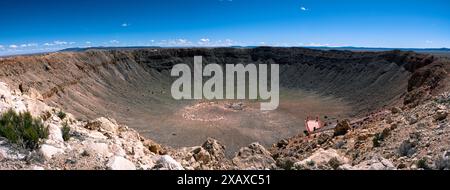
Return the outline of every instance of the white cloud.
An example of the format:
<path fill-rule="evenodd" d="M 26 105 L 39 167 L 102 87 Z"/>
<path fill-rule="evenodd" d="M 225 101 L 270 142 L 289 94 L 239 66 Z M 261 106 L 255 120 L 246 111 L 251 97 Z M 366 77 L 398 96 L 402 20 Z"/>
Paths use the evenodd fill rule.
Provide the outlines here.
<path fill-rule="evenodd" d="M 84 42 L 87 44 L 91 44 L 93 42 L 88 41 Z"/>
<path fill-rule="evenodd" d="M 123 23 L 122 25 L 121 23 L 121 27 L 127 27 L 131 25 L 127 23 Z"/>
<path fill-rule="evenodd" d="M 151 40 L 152 45 L 165 46 L 170 46 L 168 47 L 175 46 L 189 46 L 193 45 L 193 43 L 187 39 L 179 38 L 181 39 L 164 40 L 160 40 L 160 41 L 155 43 L 155 40 Z"/>
<path fill-rule="evenodd" d="M 52 43 L 48 42 L 43 44 L 45 46 L 64 46 L 70 44 L 75 44 L 75 42 L 70 42 L 55 40 L 57 41 L 50 42 Z"/>
<path fill-rule="evenodd" d="M 430 44 L 432 44 L 434 42 L 430 40 L 426 40 L 425 43 Z"/>
<path fill-rule="evenodd" d="M 306 7 L 302 6 L 299 8 L 303 11 L 308 11 L 308 9 Z"/>
<path fill-rule="evenodd" d="M 117 40 L 112 40 L 110 41 L 109 42 L 109 43 L 113 44 L 117 44 L 121 43 Z"/>
<path fill-rule="evenodd" d="M 32 47 L 36 47 L 39 45 L 35 43 L 29 43 L 27 44 L 21 44 L 20 47 L 23 48 Z"/>
<path fill-rule="evenodd" d="M 317 47 L 330 46 L 330 44 L 326 44 L 316 43 L 310 43 L 305 46 Z"/>
<path fill-rule="evenodd" d="M 209 45 L 211 40 L 208 38 L 203 38 L 199 40 L 198 44 L 201 45 Z"/>
<path fill-rule="evenodd" d="M 177 40 L 180 44 L 184 44 L 188 43 L 188 40 L 184 39 L 179 39 Z"/>
<path fill-rule="evenodd" d="M 70 45 L 76 44 L 76 42 L 69 42 Z"/>
<path fill-rule="evenodd" d="M 65 41 L 54 41 L 53 43 L 56 45 L 66 45 L 69 43 Z"/>
<path fill-rule="evenodd" d="M 13 44 L 13 45 L 8 46 L 13 49 L 17 49 L 18 47 L 18 46 Z"/>
<path fill-rule="evenodd" d="M 4 49 L 4 46 L 2 45 L 0 45 L 0 49 Z"/>
<path fill-rule="evenodd" d="M 152 45 L 156 45 L 164 47 L 164 46 L 168 47 L 181 46 L 200 46 L 215 47 L 219 47 L 232 46 L 240 43 L 238 43 L 230 39 L 220 40 L 214 41 L 210 39 L 206 38 L 199 39 L 197 42 L 193 42 L 187 39 L 185 39 L 179 38 L 181 39 L 168 40 L 152 41 L 151 39 Z"/>

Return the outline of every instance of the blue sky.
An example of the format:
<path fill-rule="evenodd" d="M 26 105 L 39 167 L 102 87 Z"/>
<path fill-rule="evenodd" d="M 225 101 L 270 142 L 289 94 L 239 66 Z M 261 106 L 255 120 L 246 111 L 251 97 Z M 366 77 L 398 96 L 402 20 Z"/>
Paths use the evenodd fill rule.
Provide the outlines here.
<path fill-rule="evenodd" d="M 240 45 L 245 46 L 261 45 L 284 46 L 348 46 L 404 48 L 431 48 L 450 47 L 450 1 L 446 0 L 0 0 L 0 55 L 48 51 L 52 51 L 69 47 L 114 46 L 222 46 Z"/>

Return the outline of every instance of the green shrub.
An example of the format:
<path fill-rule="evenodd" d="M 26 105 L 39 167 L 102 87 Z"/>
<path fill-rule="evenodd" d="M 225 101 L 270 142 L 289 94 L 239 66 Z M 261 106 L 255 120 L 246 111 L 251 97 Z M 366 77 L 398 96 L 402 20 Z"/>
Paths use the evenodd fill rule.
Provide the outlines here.
<path fill-rule="evenodd" d="M 65 141 L 71 140 L 70 139 L 70 128 L 67 122 L 65 122 L 62 127 L 61 129 L 64 142 Z"/>
<path fill-rule="evenodd" d="M 417 167 L 420 168 L 424 169 L 425 170 L 429 170 L 431 169 L 427 162 L 427 159 L 425 158 L 423 158 L 417 161 Z"/>
<path fill-rule="evenodd" d="M 24 148 L 34 149 L 38 147 L 40 140 L 48 137 L 48 132 L 46 126 L 45 128 L 40 119 L 33 118 L 29 112 L 21 113 L 17 113 L 11 109 L 1 115 L 0 120 L 0 136 L 2 136 L 9 140 L 10 142 L 18 145 Z"/>
<path fill-rule="evenodd" d="M 384 136 L 380 133 L 376 133 L 378 134 L 375 134 L 372 140 L 373 144 L 373 147 L 378 147 L 380 146 L 382 141 L 384 140 Z"/>
<path fill-rule="evenodd" d="M 57 114 L 58 117 L 62 120 L 66 117 L 66 113 L 62 111 L 59 111 Z"/>

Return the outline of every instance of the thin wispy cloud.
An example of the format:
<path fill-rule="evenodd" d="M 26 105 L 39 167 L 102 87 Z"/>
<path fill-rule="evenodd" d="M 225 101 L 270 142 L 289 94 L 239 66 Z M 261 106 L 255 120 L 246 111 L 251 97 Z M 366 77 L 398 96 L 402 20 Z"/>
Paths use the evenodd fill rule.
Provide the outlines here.
<path fill-rule="evenodd" d="M 27 44 L 21 44 L 20 47 L 23 48 L 36 47 L 39 45 L 36 43 L 29 43 Z"/>
<path fill-rule="evenodd" d="M 118 44 L 121 43 L 117 40 L 110 40 L 109 43 L 112 44 Z"/>
<path fill-rule="evenodd" d="M 324 44 L 320 43 L 316 43 L 312 42 L 314 43 L 310 43 L 305 46 L 316 47 L 321 47 L 330 46 L 330 44 L 326 43 Z"/>
<path fill-rule="evenodd" d="M 171 40 L 162 40 L 161 42 L 163 47 L 164 46 L 188 46 L 192 45 L 192 42 L 186 39 L 183 39 L 179 38 L 181 39 Z"/>
<path fill-rule="evenodd" d="M 0 45 L 0 50 L 5 48 L 4 47 L 3 45 Z"/>
<path fill-rule="evenodd" d="M 66 45 L 69 43 L 65 41 L 54 41 L 53 43 L 56 45 Z"/>
<path fill-rule="evenodd" d="M 13 45 L 8 46 L 12 49 L 17 49 L 18 47 L 18 46 L 13 44 Z"/>
<path fill-rule="evenodd" d="M 128 23 L 123 23 L 122 22 L 121 27 L 129 27 L 131 25 Z"/>
<path fill-rule="evenodd" d="M 300 8 L 301 11 L 308 11 L 308 9 L 306 7 L 302 6 Z"/>
<path fill-rule="evenodd" d="M 46 46 L 64 46 L 72 44 L 75 44 L 75 42 L 69 42 L 57 40 L 56 41 L 44 43 L 43 45 Z"/>

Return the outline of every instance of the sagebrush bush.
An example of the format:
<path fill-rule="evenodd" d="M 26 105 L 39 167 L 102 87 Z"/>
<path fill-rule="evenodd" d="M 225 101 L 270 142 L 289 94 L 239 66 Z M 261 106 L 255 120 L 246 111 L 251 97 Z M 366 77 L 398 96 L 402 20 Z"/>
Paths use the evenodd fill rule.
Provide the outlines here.
<path fill-rule="evenodd" d="M 384 135 L 383 137 L 382 133 L 379 133 L 375 134 L 372 140 L 373 144 L 373 147 L 378 147 L 380 146 L 382 141 L 384 140 Z"/>
<path fill-rule="evenodd" d="M 64 142 L 65 141 L 71 140 L 70 139 L 70 128 L 67 122 L 65 122 L 62 127 L 61 129 Z"/>
<path fill-rule="evenodd" d="M 21 113 L 17 113 L 11 109 L 1 115 L 0 120 L 0 136 L 2 136 L 9 140 L 10 142 L 18 145 L 24 148 L 34 149 L 38 147 L 40 140 L 48 137 L 48 131 L 46 127 L 45 128 L 40 119 L 33 118 L 29 112 Z"/>
<path fill-rule="evenodd" d="M 59 111 L 57 114 L 58 117 L 62 120 L 66 117 L 66 113 L 62 111 Z"/>
<path fill-rule="evenodd" d="M 429 170 L 431 169 L 429 165 L 428 166 L 428 162 L 426 158 L 423 158 L 417 161 L 417 167 L 425 170 Z"/>

